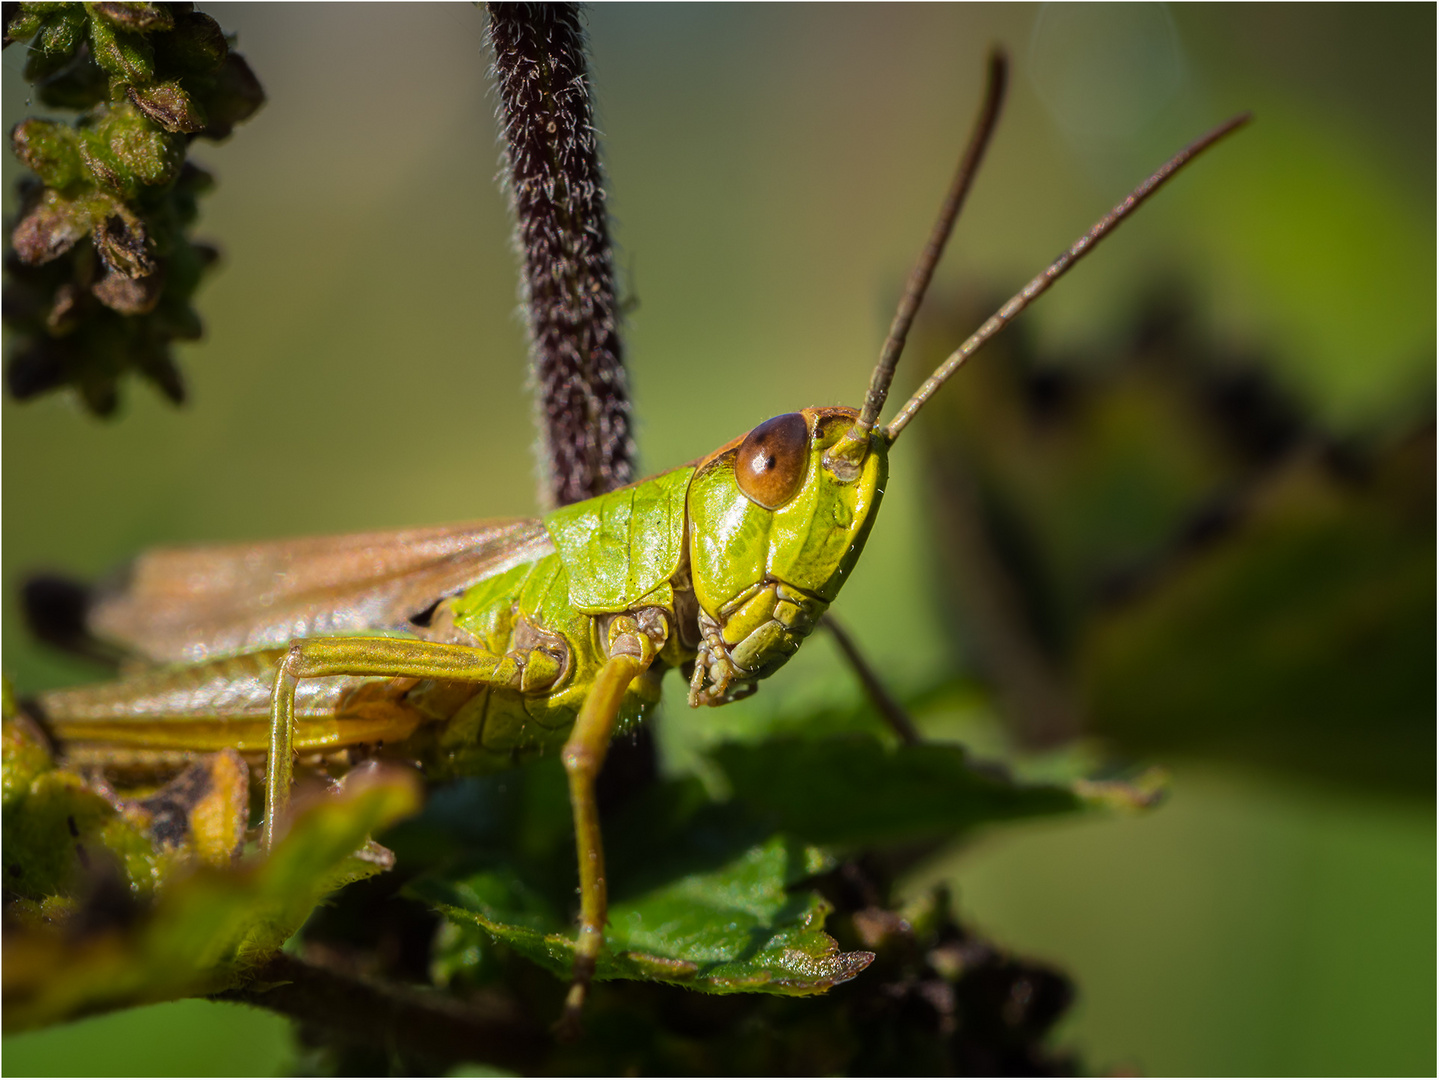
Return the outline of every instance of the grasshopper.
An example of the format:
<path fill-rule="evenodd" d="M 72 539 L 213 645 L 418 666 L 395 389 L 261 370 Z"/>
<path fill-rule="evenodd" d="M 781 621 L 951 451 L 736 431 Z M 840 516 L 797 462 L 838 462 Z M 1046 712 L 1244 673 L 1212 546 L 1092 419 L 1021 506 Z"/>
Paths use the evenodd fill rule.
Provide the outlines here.
<path fill-rule="evenodd" d="M 595 498 L 556 509 L 544 517 L 267 543 L 152 550 L 136 558 L 119 584 L 96 592 L 86 614 L 86 632 L 123 648 L 138 664 L 117 681 L 41 694 L 34 702 L 37 718 L 72 764 L 163 773 L 202 753 L 233 751 L 266 770 L 262 844 L 270 848 L 283 834 L 295 762 L 336 769 L 379 755 L 417 763 L 433 779 L 490 772 L 542 755 L 560 754 L 568 777 L 576 839 L 581 903 L 576 955 L 565 1017 L 577 1018 L 605 938 L 606 882 L 594 786 L 612 736 L 639 722 L 658 701 L 663 674 L 672 667 L 688 674 L 690 706 L 718 706 L 747 694 L 793 655 L 833 603 L 864 548 L 883 494 L 891 447 L 922 406 L 962 364 L 1187 162 L 1249 119 L 1238 116 L 1180 151 L 993 315 L 936 370 L 886 426 L 877 422 L 908 330 L 996 123 L 1005 80 L 1004 61 L 993 59 L 985 104 L 926 247 L 908 283 L 862 408 L 812 407 L 774 417 L 695 461 Z"/>

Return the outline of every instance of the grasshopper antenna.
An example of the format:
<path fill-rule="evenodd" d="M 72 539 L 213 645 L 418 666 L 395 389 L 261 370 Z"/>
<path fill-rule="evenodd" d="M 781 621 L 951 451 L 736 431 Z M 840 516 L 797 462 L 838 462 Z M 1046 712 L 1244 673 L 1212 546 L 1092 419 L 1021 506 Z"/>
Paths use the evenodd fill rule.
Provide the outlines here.
<path fill-rule="evenodd" d="M 1251 120 L 1253 115 L 1246 112 L 1232 118 L 1182 149 L 1147 179 L 996 312 L 938 368 L 900 410 L 883 432 L 891 444 L 924 404 L 972 355 L 1090 251 L 1114 228 L 1136 209 L 1196 156 Z"/>
<path fill-rule="evenodd" d="M 1008 82 L 1008 60 L 1003 50 L 996 46 L 989 54 L 986 93 L 969 141 L 924 248 L 910 274 L 868 389 L 856 432 L 867 441 L 869 432 L 877 421 L 913 321 L 931 280 L 997 125 Z"/>

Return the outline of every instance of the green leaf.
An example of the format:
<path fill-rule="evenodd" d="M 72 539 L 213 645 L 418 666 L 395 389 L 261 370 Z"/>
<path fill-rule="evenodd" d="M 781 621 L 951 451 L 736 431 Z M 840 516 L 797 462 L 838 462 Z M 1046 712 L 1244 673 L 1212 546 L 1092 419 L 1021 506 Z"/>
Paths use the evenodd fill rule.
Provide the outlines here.
<path fill-rule="evenodd" d="M 80 153 L 96 183 L 132 199 L 143 186 L 162 187 L 177 179 L 184 161 L 186 144 L 183 136 L 164 131 L 130 103 L 110 109 L 94 127 L 80 130 Z"/>
<path fill-rule="evenodd" d="M 596 979 L 634 979 L 675 983 L 710 992 L 760 991 L 789 994 L 817 993 L 852 978 L 873 960 L 870 952 L 843 952 L 822 927 L 829 905 L 813 891 L 787 892 L 796 874 L 810 876 L 829 866 L 821 851 L 776 835 L 711 870 L 682 875 L 637 895 L 623 893 L 612 901 L 606 947 L 597 968 Z M 492 866 L 450 881 L 431 879 L 413 884 L 409 890 L 459 924 L 470 923 L 561 977 L 568 977 L 576 951 L 570 918 L 506 867 Z M 452 979 L 477 955 L 470 935 L 450 935 L 436 962 Z"/>
<path fill-rule="evenodd" d="M 890 749 L 869 735 L 722 745 L 713 755 L 733 794 L 726 802 L 711 802 L 693 777 L 654 785 L 603 822 L 610 903 L 606 945 L 595 977 L 666 982 L 714 993 L 752 991 L 788 994 L 819 993 L 858 974 L 869 962 L 869 952 L 844 952 L 823 929 L 828 903 L 804 883 L 834 867 L 835 859 L 819 842 L 842 847 L 951 838 L 981 826 L 1028 816 L 1072 812 L 1091 805 L 1141 801 L 1127 785 L 1091 784 L 1082 795 L 1067 786 L 1017 783 L 997 770 L 974 768 L 958 746 L 936 745 Z M 483 981 L 492 952 L 487 942 L 496 941 L 565 978 L 574 957 L 575 860 L 563 774 L 555 762 L 541 762 L 524 770 L 460 783 L 438 794 L 424 816 L 386 838 L 405 861 L 431 861 L 431 868 L 408 885 L 407 893 L 438 908 L 452 923 L 434 960 L 441 979 Z M 446 865 L 444 852 L 461 845 L 472 854 L 457 866 Z"/>
<path fill-rule="evenodd" d="M 731 785 L 734 799 L 776 827 L 818 843 L 854 846 L 930 839 L 1002 821 L 1079 810 L 1085 803 L 1074 791 L 1057 785 L 1020 785 L 995 767 L 975 767 L 960 746 L 937 744 L 888 748 L 868 734 L 826 739 L 784 739 L 757 745 L 726 744 L 712 754 Z"/>
<path fill-rule="evenodd" d="M 145 85 L 154 78 L 154 64 L 153 49 L 140 33 L 127 31 L 103 18 L 91 18 L 90 23 L 90 37 L 96 61 L 106 72 L 131 84 Z"/>
<path fill-rule="evenodd" d="M 80 180 L 84 174 L 74 130 L 65 124 L 34 119 L 29 119 L 16 126 L 11 133 L 12 148 L 20 160 L 38 175 L 48 187 L 64 190 Z"/>

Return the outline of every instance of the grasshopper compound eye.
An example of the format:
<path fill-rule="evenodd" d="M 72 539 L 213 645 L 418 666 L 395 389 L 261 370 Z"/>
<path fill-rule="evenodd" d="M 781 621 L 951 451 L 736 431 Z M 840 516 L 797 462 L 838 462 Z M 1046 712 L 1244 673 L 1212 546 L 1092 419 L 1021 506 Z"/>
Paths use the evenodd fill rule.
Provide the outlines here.
<path fill-rule="evenodd" d="M 742 492 L 755 503 L 773 511 L 784 505 L 798 492 L 806 475 L 809 446 L 808 424 L 801 413 L 789 413 L 769 419 L 752 430 L 739 447 L 735 469 L 736 480 Z"/>

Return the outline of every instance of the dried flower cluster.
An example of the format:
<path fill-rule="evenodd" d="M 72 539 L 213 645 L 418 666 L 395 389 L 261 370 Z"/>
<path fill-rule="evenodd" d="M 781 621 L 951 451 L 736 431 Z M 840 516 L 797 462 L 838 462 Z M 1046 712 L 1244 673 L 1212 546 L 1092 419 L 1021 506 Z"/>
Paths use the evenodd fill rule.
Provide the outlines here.
<path fill-rule="evenodd" d="M 217 258 L 215 248 L 193 242 L 185 232 L 196 217 L 196 199 L 213 183 L 210 175 L 185 159 L 193 138 L 223 139 L 264 102 L 263 89 L 215 20 L 185 3 L 23 3 L 6 6 L 5 46 L 24 41 L 29 51 L 24 73 L 43 105 L 79 112 L 74 122 L 30 118 L 17 125 L 10 135 L 15 154 L 35 175 L 21 181 L 20 211 L 7 255 L 4 319 L 13 336 L 5 374 L 8 390 L 21 400 L 69 385 L 92 412 L 106 416 L 116 409 L 120 377 L 133 370 L 151 381 L 175 403 L 184 399 L 184 385 L 170 353 L 171 341 L 198 339 L 202 326 L 189 301 L 204 271 Z"/>

